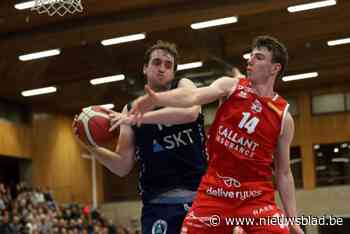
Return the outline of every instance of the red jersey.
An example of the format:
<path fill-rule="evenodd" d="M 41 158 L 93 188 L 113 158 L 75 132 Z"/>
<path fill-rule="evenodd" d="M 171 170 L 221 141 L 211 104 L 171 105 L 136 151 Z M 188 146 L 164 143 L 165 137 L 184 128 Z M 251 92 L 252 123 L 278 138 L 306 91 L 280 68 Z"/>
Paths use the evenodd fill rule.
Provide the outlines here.
<path fill-rule="evenodd" d="M 273 155 L 277 147 L 279 137 L 283 128 L 283 124 L 288 108 L 288 103 L 281 97 L 277 95 L 272 98 L 258 96 L 251 87 L 251 82 L 247 79 L 240 79 L 235 90 L 217 111 L 215 119 L 209 131 L 209 137 L 207 143 L 207 149 L 209 157 L 208 169 L 202 180 L 192 207 L 185 219 L 183 233 L 193 234 L 202 233 L 213 233 L 213 229 L 209 228 L 207 222 L 213 214 L 217 214 L 221 217 L 271 217 L 283 214 L 276 205 L 274 199 L 274 189 L 272 185 L 273 163 Z M 250 225 L 241 226 L 249 233 L 288 233 L 288 229 L 278 226 L 267 225 L 263 227 Z M 221 234 L 232 233 L 232 228 L 221 223 L 214 232 Z"/>
<path fill-rule="evenodd" d="M 207 144 L 207 148 L 209 156 L 209 167 L 226 175 L 231 176 L 239 180 L 258 181 L 271 179 L 272 175 L 272 171 L 273 155 L 276 149 L 279 137 L 281 133 L 283 123 L 289 104 L 281 97 L 277 95 L 273 98 L 257 96 L 251 88 L 251 82 L 247 79 L 240 79 L 236 89 L 232 94 L 220 107 L 217 112 L 216 117 L 209 131 L 209 138 Z"/>

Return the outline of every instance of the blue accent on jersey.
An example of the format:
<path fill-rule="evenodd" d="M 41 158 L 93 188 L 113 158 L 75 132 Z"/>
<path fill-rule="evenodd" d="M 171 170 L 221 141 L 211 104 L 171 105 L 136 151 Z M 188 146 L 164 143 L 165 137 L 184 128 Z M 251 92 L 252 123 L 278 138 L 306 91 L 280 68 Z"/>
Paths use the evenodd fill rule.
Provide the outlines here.
<path fill-rule="evenodd" d="M 164 150 L 164 148 L 156 141 L 154 141 L 153 144 L 153 152 L 159 152 Z"/>

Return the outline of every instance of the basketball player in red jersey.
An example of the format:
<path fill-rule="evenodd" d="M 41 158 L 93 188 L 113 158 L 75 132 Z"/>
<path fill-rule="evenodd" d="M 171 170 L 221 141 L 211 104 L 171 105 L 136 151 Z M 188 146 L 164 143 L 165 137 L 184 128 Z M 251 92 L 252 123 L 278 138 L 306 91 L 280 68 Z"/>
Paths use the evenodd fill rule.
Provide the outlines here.
<path fill-rule="evenodd" d="M 143 113 L 157 106 L 164 106 L 185 107 L 204 104 L 220 99 L 226 98 L 217 111 L 215 119 L 209 132 L 209 139 L 207 145 L 209 156 L 209 163 L 207 172 L 203 177 L 195 200 L 191 209 L 184 221 L 182 229 L 183 234 L 215 233 L 232 234 L 235 225 L 241 226 L 247 234 L 288 233 L 304 233 L 298 224 L 282 222 L 278 217 L 297 217 L 294 181 L 289 164 L 289 154 L 290 146 L 294 133 L 294 123 L 292 117 L 288 111 L 288 103 L 273 90 L 276 79 L 281 78 L 287 66 L 288 56 L 285 46 L 276 39 L 268 36 L 260 36 L 255 39 L 252 45 L 252 53 L 247 65 L 247 78 L 236 79 L 229 77 L 223 77 L 218 79 L 209 86 L 196 89 L 180 88 L 170 91 L 156 93 L 146 86 L 146 95 L 135 101 L 132 113 L 136 114 L 137 118 L 141 118 Z M 274 189 L 271 176 L 275 176 L 275 182 L 284 208 L 284 212 L 278 209 L 275 202 Z"/>

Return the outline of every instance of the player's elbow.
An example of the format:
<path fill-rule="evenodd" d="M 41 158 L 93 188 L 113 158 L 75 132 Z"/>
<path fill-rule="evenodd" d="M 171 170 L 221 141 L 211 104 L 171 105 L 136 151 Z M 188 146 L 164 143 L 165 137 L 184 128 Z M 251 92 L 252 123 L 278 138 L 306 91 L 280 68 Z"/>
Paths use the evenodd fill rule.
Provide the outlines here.
<path fill-rule="evenodd" d="M 129 171 L 120 171 L 114 174 L 118 175 L 116 176 L 122 177 L 126 177 L 129 173 Z"/>
<path fill-rule="evenodd" d="M 130 173 L 131 169 L 126 168 L 120 169 L 122 168 L 109 168 L 110 171 L 120 177 L 125 177 Z"/>
<path fill-rule="evenodd" d="M 276 171 L 276 182 L 278 183 L 282 183 L 282 184 L 284 183 L 292 178 L 293 178 L 292 172 L 291 172 L 290 168 L 286 168 L 284 169 L 280 169 Z"/>
<path fill-rule="evenodd" d="M 115 162 L 107 168 L 110 170 L 110 171 L 120 177 L 124 177 L 128 175 L 131 171 L 133 167 L 133 163 L 132 162 L 128 162 L 118 161 L 120 162 Z"/>
<path fill-rule="evenodd" d="M 203 100 L 202 93 L 198 90 L 200 89 L 186 88 L 185 87 L 186 92 L 183 96 L 178 98 L 181 99 L 182 99 L 183 103 L 180 105 L 183 107 L 192 107 L 197 105 L 201 105 L 203 101 L 202 98 Z"/>

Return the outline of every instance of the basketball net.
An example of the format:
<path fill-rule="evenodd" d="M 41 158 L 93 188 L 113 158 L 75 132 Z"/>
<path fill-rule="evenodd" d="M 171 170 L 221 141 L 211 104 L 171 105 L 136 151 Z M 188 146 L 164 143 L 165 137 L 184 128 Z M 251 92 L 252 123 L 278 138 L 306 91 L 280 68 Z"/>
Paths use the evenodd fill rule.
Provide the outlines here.
<path fill-rule="evenodd" d="M 60 16 L 63 16 L 68 13 L 73 14 L 77 12 L 81 12 L 83 11 L 83 7 L 81 3 L 81 0 L 35 0 L 35 4 L 34 5 L 31 9 L 32 11 L 36 11 L 40 14 L 46 13 L 50 16 L 52 16 L 56 14 Z"/>

